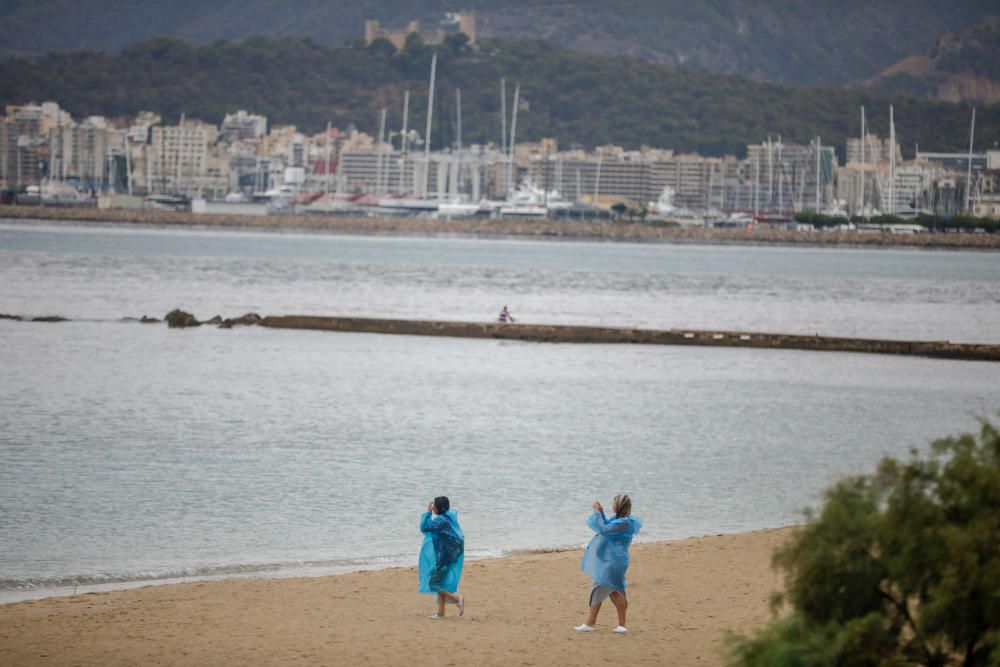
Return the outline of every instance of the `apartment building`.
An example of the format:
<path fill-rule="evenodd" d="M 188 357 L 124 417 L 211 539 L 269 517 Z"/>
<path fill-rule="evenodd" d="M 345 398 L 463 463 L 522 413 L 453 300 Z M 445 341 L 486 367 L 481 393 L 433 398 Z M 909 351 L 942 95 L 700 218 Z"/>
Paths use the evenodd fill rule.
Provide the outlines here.
<path fill-rule="evenodd" d="M 226 114 L 219 130 L 219 140 L 226 142 L 243 141 L 247 142 L 258 141 L 267 135 L 267 120 L 266 116 L 251 114 L 244 110 L 240 110 L 233 114 Z"/>
<path fill-rule="evenodd" d="M 51 178 L 63 181 L 75 181 L 82 190 L 102 190 L 116 179 L 115 157 L 123 155 L 125 134 L 109 126 L 104 117 L 92 116 L 79 123 L 63 124 L 51 128 L 48 133 L 49 165 L 48 173 Z"/>
<path fill-rule="evenodd" d="M 150 143 L 146 146 L 145 173 L 144 177 L 146 189 L 151 193 L 219 197 L 224 196 L 229 188 L 229 160 L 227 154 L 217 148 L 218 130 L 216 126 L 196 120 L 187 120 L 176 126 L 156 126 L 152 128 Z"/>
<path fill-rule="evenodd" d="M 880 139 L 877 134 L 867 134 L 864 144 L 864 162 L 869 163 L 889 162 L 893 148 L 889 139 Z M 861 162 L 862 152 L 862 143 L 860 137 L 847 139 L 845 155 L 847 163 Z M 898 141 L 894 147 L 896 154 L 897 163 L 902 163 L 902 155 Z"/>
<path fill-rule="evenodd" d="M 72 123 L 72 118 L 54 102 L 45 102 L 41 104 L 15 105 L 8 105 L 5 110 L 5 115 L 0 121 L 0 181 L 4 189 L 16 190 L 26 186 L 38 184 L 46 174 L 49 149 L 47 143 L 47 135 L 51 129 L 60 125 Z"/>
<path fill-rule="evenodd" d="M 526 174 L 539 187 L 558 191 L 563 197 L 604 206 L 620 202 L 635 208 L 640 208 L 657 199 L 666 186 L 674 191 L 674 201 L 677 206 L 694 209 L 725 208 L 732 203 L 735 184 L 739 182 L 741 172 L 736 158 L 708 158 L 698 155 L 676 155 L 670 150 L 651 149 L 628 151 L 616 146 L 603 146 L 594 152 L 570 151 L 544 155 L 532 155 Z M 731 186 L 727 194 L 727 180 Z"/>

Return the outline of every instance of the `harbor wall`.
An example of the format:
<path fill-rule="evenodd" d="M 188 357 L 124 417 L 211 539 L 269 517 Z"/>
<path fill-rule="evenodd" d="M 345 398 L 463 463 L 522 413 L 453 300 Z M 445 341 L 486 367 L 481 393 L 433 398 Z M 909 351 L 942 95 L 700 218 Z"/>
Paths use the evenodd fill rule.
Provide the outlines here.
<path fill-rule="evenodd" d="M 208 226 L 229 228 L 322 231 L 351 233 L 426 235 L 451 234 L 490 237 L 562 238 L 636 242 L 788 244 L 820 246 L 946 248 L 1000 250 L 1000 234 L 942 233 L 898 234 L 849 231 L 796 231 L 758 227 L 752 230 L 664 227 L 650 224 L 602 221 L 486 219 L 433 220 L 414 217 L 393 217 L 389 218 L 286 215 L 242 215 L 211 213 L 195 214 L 186 211 L 65 208 L 23 206 L 0 206 L 0 219 L 48 220 L 190 227 Z"/>
<path fill-rule="evenodd" d="M 260 323 L 264 327 L 348 332 L 494 339 L 557 343 L 681 345 L 889 354 L 983 361 L 1000 361 L 1000 344 L 953 343 L 946 341 L 910 341 L 788 334 L 681 329 L 663 330 L 565 325 L 479 323 L 441 321 L 309 316 L 265 316 Z"/>

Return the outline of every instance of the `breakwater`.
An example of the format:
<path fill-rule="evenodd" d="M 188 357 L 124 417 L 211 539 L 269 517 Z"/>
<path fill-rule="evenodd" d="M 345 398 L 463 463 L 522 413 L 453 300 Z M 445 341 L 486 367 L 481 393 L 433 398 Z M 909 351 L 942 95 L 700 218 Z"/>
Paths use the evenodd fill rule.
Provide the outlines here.
<path fill-rule="evenodd" d="M 487 219 L 434 220 L 412 217 L 394 217 L 390 218 L 289 215 L 251 216 L 247 215 L 197 214 L 180 211 L 79 208 L 52 208 L 28 206 L 0 206 L 0 219 L 71 221 L 189 227 L 204 226 L 237 229 L 294 230 L 370 234 L 436 235 L 461 235 L 493 237 L 557 238 L 630 242 L 776 244 L 786 245 L 939 248 L 1000 250 L 1000 234 L 942 233 L 897 234 L 850 231 L 797 231 L 758 227 L 754 230 L 668 227 L 642 223 L 596 221 Z"/>
<path fill-rule="evenodd" d="M 147 324 L 165 323 L 171 328 L 186 328 L 213 325 L 225 329 L 241 326 L 356 333 L 512 340 L 543 343 L 620 344 L 731 347 L 900 355 L 963 360 L 1000 362 L 1000 344 L 958 343 L 947 341 L 915 341 L 738 331 L 683 329 L 660 330 L 635 328 L 570 325 L 445 321 L 298 315 L 262 316 L 252 312 L 233 318 L 223 318 L 218 315 L 202 322 L 189 313 L 176 308 L 161 319 L 153 317 L 125 317 L 119 321 Z M 0 312 L 0 320 L 58 323 L 71 321 L 61 316 L 29 317 Z"/>
<path fill-rule="evenodd" d="M 1000 361 L 1000 344 L 953 343 L 946 341 L 906 341 L 788 334 L 681 329 L 659 330 L 569 325 L 478 323 L 442 321 L 288 315 L 263 317 L 260 322 L 261 327 L 387 334 L 499 339 L 554 343 L 683 345 L 887 354 L 984 361 Z"/>

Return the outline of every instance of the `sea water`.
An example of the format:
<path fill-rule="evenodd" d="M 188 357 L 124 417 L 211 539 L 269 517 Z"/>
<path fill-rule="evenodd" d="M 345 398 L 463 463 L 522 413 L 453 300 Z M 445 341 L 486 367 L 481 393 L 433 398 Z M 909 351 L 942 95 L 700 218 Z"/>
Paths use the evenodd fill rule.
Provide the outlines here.
<path fill-rule="evenodd" d="M 0 313 L 71 316 L 74 322 L 54 323 L 0 322 L 0 601 L 90 588 L 198 578 L 323 573 L 416 561 L 419 516 L 432 496 L 448 494 L 463 523 L 471 556 L 582 544 L 589 536 L 584 523 L 591 501 L 628 491 L 645 523 L 643 539 L 662 539 L 788 525 L 842 475 L 870 471 L 884 455 L 900 455 L 937 437 L 973 429 L 1000 408 L 1000 372 L 996 364 L 839 353 L 645 346 L 568 345 L 242 328 L 174 330 L 119 319 L 184 307 L 202 317 L 258 312 L 490 320 L 502 304 L 527 321 L 668 327 L 685 326 L 994 342 L 1000 321 L 1000 262 L 987 253 L 622 244 L 258 233 L 8 223 L 0 226 Z"/>

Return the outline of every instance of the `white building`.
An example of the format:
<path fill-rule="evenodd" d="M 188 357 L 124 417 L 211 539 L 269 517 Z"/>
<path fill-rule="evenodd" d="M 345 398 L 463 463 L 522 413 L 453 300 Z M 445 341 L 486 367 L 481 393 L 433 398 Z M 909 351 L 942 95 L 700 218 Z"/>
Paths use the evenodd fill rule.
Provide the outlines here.
<path fill-rule="evenodd" d="M 266 116 L 250 114 L 244 110 L 240 110 L 233 114 L 227 114 L 224 118 L 219 134 L 220 140 L 229 142 L 237 140 L 242 141 L 252 141 L 262 139 L 267 133 L 267 120 Z"/>
<path fill-rule="evenodd" d="M 175 126 L 156 126 L 152 128 L 150 145 L 146 146 L 145 172 L 144 179 L 149 192 L 213 198 L 224 196 L 229 189 L 229 159 L 226 153 L 217 149 L 218 130 L 216 126 L 196 120 L 186 120 L 183 124 Z"/>

